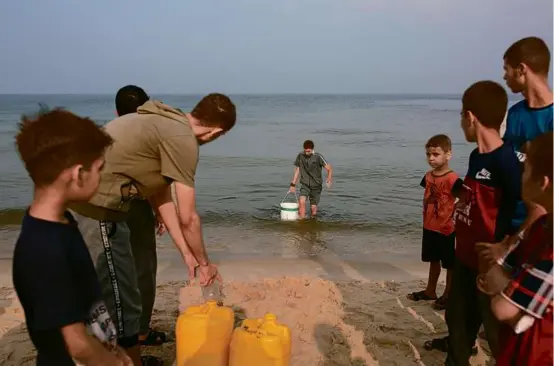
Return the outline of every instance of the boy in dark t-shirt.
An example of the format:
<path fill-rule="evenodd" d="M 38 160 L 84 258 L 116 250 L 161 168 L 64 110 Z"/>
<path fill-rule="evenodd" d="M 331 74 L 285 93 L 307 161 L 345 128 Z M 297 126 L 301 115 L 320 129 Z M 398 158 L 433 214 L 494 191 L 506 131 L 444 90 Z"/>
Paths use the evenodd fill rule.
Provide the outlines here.
<path fill-rule="evenodd" d="M 35 117 L 23 117 L 16 138 L 18 152 L 34 184 L 34 199 L 23 219 L 21 231 L 15 247 L 13 259 L 13 280 L 15 289 L 24 311 L 29 335 L 37 350 L 37 365 L 59 366 L 80 364 L 109 365 L 127 365 L 131 361 L 115 346 L 116 330 L 102 300 L 98 281 L 91 257 L 73 218 L 65 209 L 68 202 L 89 200 L 98 187 L 104 152 L 111 144 L 113 140 L 90 120 L 78 117 L 67 111 L 57 109 L 52 111 L 42 111 Z"/>
<path fill-rule="evenodd" d="M 456 261 L 453 275 L 451 292 L 446 311 L 446 320 L 449 330 L 447 365 L 469 365 L 469 358 L 480 327 L 483 324 L 493 356 L 498 355 L 498 322 L 492 314 L 489 298 L 477 290 L 476 280 L 480 267 L 477 259 L 476 242 L 500 242 L 505 236 L 516 232 L 518 228 L 512 227 L 512 222 L 520 196 L 521 174 L 521 166 L 512 146 L 501 139 L 499 131 L 506 112 L 508 101 L 506 91 L 497 83 L 490 81 L 479 81 L 465 91 L 462 100 L 461 125 L 467 141 L 477 143 L 477 147 L 470 155 L 468 168 L 455 213 L 456 223 Z"/>

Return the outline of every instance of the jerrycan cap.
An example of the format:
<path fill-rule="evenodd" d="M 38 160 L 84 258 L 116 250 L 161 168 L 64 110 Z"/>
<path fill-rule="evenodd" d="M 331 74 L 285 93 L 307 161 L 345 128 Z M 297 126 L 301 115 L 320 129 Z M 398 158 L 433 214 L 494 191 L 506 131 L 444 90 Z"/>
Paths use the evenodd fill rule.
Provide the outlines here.
<path fill-rule="evenodd" d="M 211 299 L 207 301 L 206 300 L 206 305 L 207 305 L 211 308 L 217 307 L 218 306 L 218 302 L 216 300 L 212 299 Z"/>
<path fill-rule="evenodd" d="M 277 319 L 276 315 L 271 313 L 266 313 L 264 317 L 264 321 L 269 322 L 275 322 Z"/>

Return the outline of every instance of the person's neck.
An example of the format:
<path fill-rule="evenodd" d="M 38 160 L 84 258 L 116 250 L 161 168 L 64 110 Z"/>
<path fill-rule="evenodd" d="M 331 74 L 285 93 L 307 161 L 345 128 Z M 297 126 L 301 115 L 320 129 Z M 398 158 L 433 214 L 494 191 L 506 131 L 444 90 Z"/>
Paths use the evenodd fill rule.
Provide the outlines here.
<path fill-rule="evenodd" d="M 59 222 L 67 222 L 64 214 L 66 209 L 66 202 L 60 195 L 47 189 L 35 189 L 34 198 L 29 210 L 30 215 L 36 218 L 48 221 Z"/>
<path fill-rule="evenodd" d="M 552 214 L 553 210 L 553 198 L 551 193 L 549 196 L 544 198 L 543 202 L 537 202 L 538 204 L 544 208 L 547 213 L 548 214 Z"/>
<path fill-rule="evenodd" d="M 486 128 L 482 127 L 477 135 L 477 141 L 478 149 L 479 153 L 487 153 L 495 150 L 503 145 L 503 141 L 500 136 L 499 132 L 493 129 Z"/>
<path fill-rule="evenodd" d="M 551 105 L 553 102 L 553 93 L 548 84 L 546 80 L 537 80 L 539 81 L 529 83 L 525 89 L 522 93 L 526 100 L 528 107 L 533 108 L 542 108 Z"/>
<path fill-rule="evenodd" d="M 435 168 L 432 170 L 432 174 L 436 176 L 439 176 L 444 174 L 450 171 L 449 164 L 447 163 L 443 165 L 443 166 Z"/>
<path fill-rule="evenodd" d="M 185 113 L 185 115 L 193 132 L 197 137 L 201 135 L 205 132 L 205 127 L 204 127 L 199 123 L 201 122 L 190 113 Z"/>

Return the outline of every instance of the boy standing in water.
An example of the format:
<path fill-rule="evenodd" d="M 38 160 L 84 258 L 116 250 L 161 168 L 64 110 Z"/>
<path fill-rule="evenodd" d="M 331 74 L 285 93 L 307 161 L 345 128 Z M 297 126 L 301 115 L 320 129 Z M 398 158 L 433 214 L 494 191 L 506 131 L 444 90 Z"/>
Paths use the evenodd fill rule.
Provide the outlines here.
<path fill-rule="evenodd" d="M 479 269 L 476 247 L 477 242 L 499 242 L 507 235 L 514 234 L 518 230 L 512 224 L 520 194 L 521 178 L 521 166 L 512 146 L 501 139 L 499 130 L 505 116 L 508 102 L 506 91 L 497 83 L 490 81 L 481 81 L 474 84 L 465 91 L 462 100 L 461 123 L 467 142 L 476 142 L 477 148 L 470 154 L 468 169 L 456 209 L 456 259 L 452 280 L 452 286 L 446 313 L 446 320 L 449 332 L 446 365 L 468 365 L 472 347 L 476 339 L 480 326 L 483 325 L 490 348 L 494 356 L 498 356 L 498 321 L 492 314 L 489 298 L 477 290 L 476 280 Z"/>
<path fill-rule="evenodd" d="M 13 283 L 24 310 L 29 335 L 38 352 L 36 365 L 75 365 L 74 360 L 85 365 L 122 365 L 131 363 L 122 351 L 119 357 L 106 350 L 115 346 L 117 332 L 103 302 L 99 284 L 91 257 L 74 219 L 66 209 L 68 202 L 87 201 L 92 197 L 98 188 L 104 152 L 112 143 L 112 139 L 90 120 L 78 117 L 67 111 L 55 110 L 48 112 L 41 112 L 36 119 L 23 117 L 16 139 L 18 152 L 34 184 L 34 199 L 23 219 L 20 234 L 15 247 L 13 259 Z"/>
<path fill-rule="evenodd" d="M 320 200 L 323 182 L 322 173 L 323 167 L 327 172 L 327 178 L 326 183 L 329 188 L 332 181 L 332 166 L 326 161 L 322 155 L 314 151 L 314 143 L 310 140 L 306 140 L 303 145 L 304 151 L 298 155 L 294 163 L 296 167 L 290 187 L 289 192 L 296 192 L 296 183 L 299 177 L 301 185 L 300 193 L 299 212 L 300 218 L 304 218 L 306 214 L 306 199 L 309 198 L 311 209 L 311 216 L 315 217 L 317 213 L 317 206 Z"/>
<path fill-rule="evenodd" d="M 423 204 L 423 215 L 424 221 L 423 226 L 422 249 L 421 257 L 423 262 L 430 262 L 429 275 L 426 290 L 408 294 L 407 298 L 414 301 L 425 300 L 436 300 L 434 306 L 438 310 L 443 310 L 446 305 L 451 285 L 451 272 L 453 267 L 455 255 L 455 232 L 453 217 L 456 199 L 454 192 L 460 189 L 462 183 L 458 176 L 449 166 L 449 161 L 452 156 L 452 146 L 450 138 L 445 135 L 437 135 L 430 138 L 425 147 L 428 162 L 432 169 L 423 178 L 420 184 L 425 190 Z M 441 263 L 443 268 L 447 270 L 447 278 L 446 287 L 442 296 L 437 300 L 436 289 L 441 270 Z"/>
<path fill-rule="evenodd" d="M 549 132 L 540 136 L 532 141 L 528 149 L 522 181 L 522 196 L 528 202 L 533 202 L 544 207 L 546 213 L 535 221 L 525 235 L 522 241 L 510 248 L 506 256 L 497 261 L 489 262 L 490 269 L 478 282 L 480 289 L 492 297 L 491 307 L 494 314 L 505 325 L 501 332 L 501 352 L 497 360 L 497 365 L 552 365 L 553 361 L 553 250 L 552 221 L 553 189 L 552 185 L 553 161 L 553 133 Z"/>

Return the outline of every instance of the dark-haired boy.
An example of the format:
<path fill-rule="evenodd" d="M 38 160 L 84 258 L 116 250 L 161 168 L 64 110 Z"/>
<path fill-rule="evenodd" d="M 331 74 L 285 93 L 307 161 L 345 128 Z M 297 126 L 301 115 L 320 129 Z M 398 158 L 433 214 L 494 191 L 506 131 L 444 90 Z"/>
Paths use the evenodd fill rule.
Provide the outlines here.
<path fill-rule="evenodd" d="M 506 120 L 506 130 L 503 139 L 513 145 L 521 161 L 525 158 L 526 149 L 529 142 L 542 134 L 553 130 L 553 94 L 549 84 L 548 77 L 551 59 L 550 51 L 544 41 L 537 37 L 526 37 L 515 42 L 507 49 L 504 55 L 504 79 L 507 85 L 513 93 L 521 93 L 525 99 L 517 103 L 509 109 Z M 526 229 L 539 217 L 545 213 L 545 209 L 533 202 L 520 201 L 517 208 L 518 214 L 512 225 L 519 227 L 519 233 L 503 240 L 501 244 L 483 250 L 484 256 L 493 259 L 498 259 L 510 246 L 514 244 Z"/>
<path fill-rule="evenodd" d="M 553 238 L 552 214 L 553 196 L 552 178 L 553 166 L 553 132 L 548 132 L 533 140 L 528 148 L 522 180 L 522 197 L 529 202 L 534 202 L 545 208 L 546 214 L 534 221 L 521 242 L 512 246 L 504 257 L 497 261 L 488 262 L 490 268 L 478 281 L 479 288 L 492 297 L 491 306 L 494 314 L 504 325 L 500 333 L 501 351 L 497 359 L 497 366 L 524 365 L 550 366 L 553 362 Z"/>
<path fill-rule="evenodd" d="M 13 280 L 15 289 L 24 310 L 29 335 L 38 352 L 36 365 L 49 365 L 54 366 L 75 365 L 75 361 L 85 365 L 122 365 L 130 362 L 123 352 L 119 352 L 119 357 L 108 351 L 116 345 L 116 330 L 103 301 L 93 262 L 73 217 L 66 209 L 68 202 L 86 201 L 94 195 L 99 184 L 104 152 L 112 143 L 112 139 L 90 120 L 78 117 L 67 111 L 54 110 L 47 112 L 42 112 L 35 118 L 23 117 L 16 139 L 18 152 L 34 184 L 34 198 L 23 219 L 20 234 L 15 247 L 13 261 Z"/>
<path fill-rule="evenodd" d="M 434 306 L 438 310 L 443 310 L 446 305 L 451 285 L 451 271 L 454 265 L 455 253 L 455 232 L 453 217 L 456 198 L 453 192 L 458 191 L 462 183 L 458 176 L 449 166 L 449 161 L 452 156 L 452 143 L 448 136 L 442 134 L 431 137 L 425 145 L 427 160 L 432 169 L 424 176 L 420 184 L 425 190 L 423 204 L 423 229 L 421 258 L 423 262 L 429 262 L 429 275 L 427 285 L 425 290 L 411 293 L 407 295 L 408 299 L 415 301 L 426 300 L 436 300 Z M 437 300 L 436 289 L 441 270 L 441 263 L 443 268 L 447 270 L 447 276 L 446 287 L 442 296 Z"/>
<path fill-rule="evenodd" d="M 476 339 L 480 326 L 484 325 L 486 335 L 493 355 L 498 355 L 498 322 L 491 312 L 489 298 L 477 290 L 476 279 L 480 268 L 475 247 L 477 242 L 499 242 L 507 235 L 514 234 L 517 230 L 512 224 L 520 194 L 521 178 L 521 166 L 512 146 L 501 139 L 499 130 L 505 116 L 508 102 L 506 91 L 497 83 L 490 81 L 480 81 L 469 87 L 465 92 L 462 99 L 461 124 L 466 140 L 477 144 L 477 148 L 470 154 L 468 169 L 460 195 L 460 199 L 456 209 L 456 261 L 452 281 L 452 287 L 446 313 L 446 321 L 449 329 L 447 365 L 469 365 L 472 347 Z"/>
<path fill-rule="evenodd" d="M 131 246 L 136 269 L 138 286 L 140 293 L 142 307 L 141 308 L 139 342 L 144 346 L 160 345 L 167 341 L 167 337 L 164 332 L 153 330 L 150 326 L 156 291 L 157 260 L 156 239 L 156 225 L 160 236 L 166 228 L 155 216 L 154 211 L 149 201 L 144 198 L 138 197 L 132 201 L 126 222 L 129 229 Z M 118 116 L 122 116 L 137 112 L 138 108 L 144 104 L 150 99 L 147 93 L 141 87 L 134 85 L 126 85 L 118 90 L 115 99 L 115 103 Z M 149 356 L 151 360 L 153 356 Z"/>

